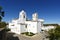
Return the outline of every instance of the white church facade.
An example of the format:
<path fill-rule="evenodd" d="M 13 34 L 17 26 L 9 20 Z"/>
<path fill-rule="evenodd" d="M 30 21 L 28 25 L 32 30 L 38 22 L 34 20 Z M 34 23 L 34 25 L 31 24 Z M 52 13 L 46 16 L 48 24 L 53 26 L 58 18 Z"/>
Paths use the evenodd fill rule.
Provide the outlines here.
<path fill-rule="evenodd" d="M 42 19 L 38 19 L 38 14 L 36 13 L 32 14 L 32 19 L 30 20 L 27 19 L 26 13 L 23 9 L 19 14 L 19 18 L 17 19 L 12 20 L 10 24 L 9 22 L 9 28 L 12 30 L 10 31 L 18 34 L 20 34 L 24 32 L 28 32 L 37 33 L 41 32 L 42 29 L 41 28 L 43 25 L 44 20 Z"/>

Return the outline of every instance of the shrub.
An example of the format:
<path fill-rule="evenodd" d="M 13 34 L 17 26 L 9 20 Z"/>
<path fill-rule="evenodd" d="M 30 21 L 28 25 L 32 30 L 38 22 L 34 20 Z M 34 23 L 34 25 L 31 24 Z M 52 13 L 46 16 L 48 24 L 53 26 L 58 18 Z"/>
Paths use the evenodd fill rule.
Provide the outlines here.
<path fill-rule="evenodd" d="M 7 24 L 4 22 L 0 22 L 0 28 L 5 28 Z"/>
<path fill-rule="evenodd" d="M 10 29 L 9 28 L 5 28 L 6 31 L 10 31 Z"/>
<path fill-rule="evenodd" d="M 20 34 L 24 34 L 28 36 L 31 36 L 36 35 L 34 33 L 30 32 L 25 32 Z"/>

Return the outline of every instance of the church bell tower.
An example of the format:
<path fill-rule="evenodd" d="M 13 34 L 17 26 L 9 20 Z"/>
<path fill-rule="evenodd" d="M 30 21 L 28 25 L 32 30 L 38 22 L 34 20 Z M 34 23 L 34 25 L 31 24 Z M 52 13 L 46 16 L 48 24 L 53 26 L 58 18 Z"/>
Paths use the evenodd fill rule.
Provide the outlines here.
<path fill-rule="evenodd" d="M 38 19 L 38 14 L 36 13 L 35 12 L 32 16 L 32 20 L 35 21 L 39 20 Z"/>
<path fill-rule="evenodd" d="M 23 10 L 22 10 L 19 15 L 19 20 L 22 22 L 26 21 L 26 12 Z"/>

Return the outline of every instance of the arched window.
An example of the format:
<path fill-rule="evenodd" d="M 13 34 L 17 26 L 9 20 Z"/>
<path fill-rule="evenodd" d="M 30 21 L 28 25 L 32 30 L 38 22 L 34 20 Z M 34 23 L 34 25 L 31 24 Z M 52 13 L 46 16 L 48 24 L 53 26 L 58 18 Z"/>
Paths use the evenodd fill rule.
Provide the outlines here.
<path fill-rule="evenodd" d="M 25 28 L 27 28 L 27 25 L 25 25 Z"/>
<path fill-rule="evenodd" d="M 22 18 L 25 18 L 25 14 L 24 17 Z"/>

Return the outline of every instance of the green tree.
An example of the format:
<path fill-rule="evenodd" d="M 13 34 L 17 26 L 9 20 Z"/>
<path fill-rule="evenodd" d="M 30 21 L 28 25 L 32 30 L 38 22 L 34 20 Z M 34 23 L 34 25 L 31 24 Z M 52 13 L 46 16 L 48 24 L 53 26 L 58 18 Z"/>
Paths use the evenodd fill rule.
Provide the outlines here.
<path fill-rule="evenodd" d="M 4 28 L 6 32 L 6 29 L 8 31 L 9 30 L 11 30 L 6 27 L 8 24 L 9 23 L 3 22 L 1 21 L 4 16 L 4 12 L 2 8 L 2 6 L 0 6 L 0 28 Z"/>
<path fill-rule="evenodd" d="M 2 17 L 4 17 L 4 12 L 1 6 L 0 7 L 0 23 L 2 19 Z"/>
<path fill-rule="evenodd" d="M 6 27 L 6 23 L 1 21 L 2 19 L 3 16 L 4 18 L 4 12 L 2 8 L 2 6 L 0 6 L 0 28 Z"/>
<path fill-rule="evenodd" d="M 60 26 L 56 26 L 56 28 L 54 29 L 49 30 L 48 34 L 49 33 L 50 34 L 49 39 L 52 40 L 60 40 Z"/>
<path fill-rule="evenodd" d="M 2 22 L 0 22 L 0 28 L 5 28 L 7 24 L 8 23 Z"/>

